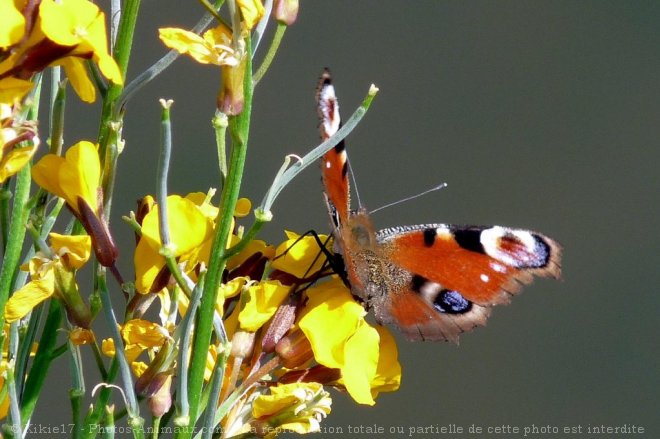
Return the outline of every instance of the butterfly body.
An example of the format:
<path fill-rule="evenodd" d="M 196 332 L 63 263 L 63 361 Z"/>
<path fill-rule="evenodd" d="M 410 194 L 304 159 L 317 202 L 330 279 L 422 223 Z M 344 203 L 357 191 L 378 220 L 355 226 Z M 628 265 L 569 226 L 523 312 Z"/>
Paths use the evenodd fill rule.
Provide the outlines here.
<path fill-rule="evenodd" d="M 368 213 L 363 207 L 354 212 L 350 210 L 347 156 L 343 140 L 322 158 L 322 173 L 326 200 L 335 239 L 335 251 L 341 255 L 352 293 L 372 308 L 378 322 L 395 325 L 411 340 L 443 340 L 457 342 L 459 334 L 485 324 L 492 306 L 507 303 L 520 289 L 521 285 L 530 283 L 534 275 L 546 277 L 560 277 L 561 248 L 554 240 L 535 232 L 498 226 L 460 226 L 441 224 L 431 224 L 395 227 L 376 231 Z M 321 78 L 318 94 L 321 136 L 328 139 L 340 126 L 338 105 L 328 71 Z"/>

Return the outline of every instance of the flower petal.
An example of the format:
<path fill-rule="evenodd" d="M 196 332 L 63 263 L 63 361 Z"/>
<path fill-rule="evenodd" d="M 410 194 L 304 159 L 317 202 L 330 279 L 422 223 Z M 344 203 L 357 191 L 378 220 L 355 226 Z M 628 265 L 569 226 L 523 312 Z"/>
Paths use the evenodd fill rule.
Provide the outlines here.
<path fill-rule="evenodd" d="M 287 296 L 291 288 L 282 284 L 278 281 L 264 281 L 253 284 L 248 289 L 248 299 L 245 303 L 239 314 L 239 320 L 241 328 L 247 331 L 255 332 L 274 315 L 277 309 Z"/>
<path fill-rule="evenodd" d="M 286 231 L 288 239 L 279 245 L 276 250 L 276 256 L 272 263 L 272 268 L 289 273 L 300 279 L 307 277 L 321 269 L 326 260 L 319 247 L 317 240 L 312 236 L 301 236 L 293 232 Z M 321 242 L 326 243 L 326 248 L 330 248 L 327 235 L 317 235 Z"/>
<path fill-rule="evenodd" d="M 343 382 L 348 392 L 355 401 L 361 404 L 374 405 L 375 403 L 372 397 L 371 390 L 371 383 L 376 374 L 379 357 L 379 335 L 377 330 L 365 322 L 363 320 L 355 333 L 348 339 L 345 345 L 344 355 L 347 360 L 341 369 Z"/>
<path fill-rule="evenodd" d="M 40 279 L 31 281 L 15 292 L 9 299 L 5 307 L 5 319 L 7 323 L 11 323 L 22 318 L 30 312 L 34 307 L 54 294 L 54 276 L 51 274 Z"/>
<path fill-rule="evenodd" d="M 76 208 L 78 204 L 78 198 L 82 198 L 94 212 L 98 212 L 98 196 L 100 185 L 101 170 L 100 161 L 96 145 L 88 141 L 81 141 L 69 148 L 66 153 L 65 158 L 65 162 L 60 169 L 58 177 L 65 198 L 71 207 Z"/>
<path fill-rule="evenodd" d="M 398 352 L 396 342 L 390 331 L 384 326 L 377 325 L 375 328 L 378 332 L 380 336 L 380 341 L 378 365 L 376 375 L 371 383 L 371 392 L 374 399 L 381 392 L 389 392 L 398 390 L 401 379 L 401 366 L 398 360 Z"/>
<path fill-rule="evenodd" d="M 175 256 L 179 256 L 201 246 L 202 243 L 210 238 L 212 231 L 212 221 L 204 216 L 200 210 L 193 202 L 178 195 L 170 195 L 167 200 L 168 226 Z M 159 250 L 161 246 L 158 212 L 160 206 L 155 206 L 144 218 L 142 226 L 142 239 L 147 239 L 152 248 Z"/>
<path fill-rule="evenodd" d="M 0 80 L 0 103 L 8 104 L 12 104 L 17 101 L 19 101 L 33 88 L 33 82 L 12 77 L 7 77 Z"/>
<path fill-rule="evenodd" d="M 60 257 L 64 259 L 67 266 L 77 269 L 81 268 L 89 259 L 91 252 L 91 245 L 92 241 L 90 236 L 86 235 L 63 235 L 55 233 L 50 233 L 49 235 L 52 248 Z"/>
<path fill-rule="evenodd" d="M 0 161 L 0 183 L 4 182 L 9 177 L 15 174 L 27 164 L 34 154 L 37 148 L 36 146 L 26 146 L 28 147 L 15 148 L 9 151 Z"/>
<path fill-rule="evenodd" d="M 62 66 L 74 90 L 83 102 L 91 103 L 95 101 L 96 94 L 96 90 L 94 85 L 88 76 L 88 72 L 85 60 L 80 58 L 71 57 L 67 57 L 58 61 L 58 64 Z"/>
<path fill-rule="evenodd" d="M 151 292 L 153 284 L 161 270 L 166 264 L 163 256 L 161 255 L 149 245 L 148 241 L 144 239 L 140 239 L 138 243 L 134 254 L 135 280 L 135 287 L 138 292 L 144 294 Z"/>
<path fill-rule="evenodd" d="M 132 319 L 125 323 L 121 329 L 121 335 L 127 345 L 136 345 L 142 348 L 147 348 L 160 347 L 168 336 L 167 331 L 158 324 L 142 319 Z"/>
<path fill-rule="evenodd" d="M 265 12 L 265 10 L 260 0 L 237 0 L 237 4 L 240 8 L 243 19 L 248 30 L 251 30 L 258 22 L 263 16 Z"/>
<path fill-rule="evenodd" d="M 19 42 L 23 37 L 25 30 L 25 19 L 22 13 L 17 9 L 14 0 L 0 0 L 0 15 L 2 18 L 3 24 L 0 33 L 0 49 L 4 49 Z"/>
<path fill-rule="evenodd" d="M 299 319 L 299 326 L 309 340 L 317 362 L 330 368 L 342 368 L 345 361 L 345 344 L 356 331 L 366 312 L 362 306 L 356 302 L 341 281 L 334 280 L 309 289 L 307 293 L 308 299 L 303 316 Z"/>
<path fill-rule="evenodd" d="M 171 49 L 173 49 L 182 54 L 186 54 L 190 56 L 200 63 L 205 64 L 211 63 L 214 57 L 210 48 L 205 39 L 194 33 L 180 28 L 159 28 L 159 37 L 164 44 Z"/>

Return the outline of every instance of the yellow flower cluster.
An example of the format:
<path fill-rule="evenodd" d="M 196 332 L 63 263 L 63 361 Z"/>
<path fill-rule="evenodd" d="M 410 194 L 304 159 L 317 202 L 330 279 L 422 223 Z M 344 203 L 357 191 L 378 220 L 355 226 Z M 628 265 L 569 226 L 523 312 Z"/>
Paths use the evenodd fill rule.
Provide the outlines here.
<path fill-rule="evenodd" d="M 115 263 L 118 256 L 103 210 L 110 205 L 101 183 L 115 170 L 98 155 L 109 145 L 101 134 L 99 142 L 83 140 L 69 147 L 62 156 L 58 146 L 35 163 L 31 169 L 32 181 L 41 188 L 25 210 L 42 222 L 36 226 L 26 220 L 37 249 L 20 269 L 29 273 L 30 281 L 10 292 L 2 312 L 13 331 L 30 320 L 33 309 L 48 299 L 65 310 L 68 345 L 73 349 L 91 348 L 106 379 L 102 354 L 118 359 L 130 395 L 146 398 L 155 419 L 166 414 L 179 394 L 170 388 L 184 377 L 217 383 L 218 401 L 208 401 L 211 413 L 222 412 L 221 426 L 227 437 L 247 433 L 269 438 L 282 431 L 315 432 L 331 409 L 330 388 L 346 391 L 358 404 L 373 405 L 379 393 L 398 390 L 401 374 L 396 344 L 388 329 L 368 323 L 363 305 L 356 301 L 332 265 L 332 238 L 286 232 L 286 239 L 277 246 L 255 239 L 249 240 L 240 220 L 253 209 L 248 199 L 239 199 L 234 211 L 223 212 L 211 202 L 214 192 L 166 196 L 157 203 L 152 196 L 143 197 L 136 212 L 126 219 L 136 233 L 136 246 L 132 256 L 135 275 L 126 282 Z M 25 122 L 24 107 L 36 76 L 48 66 L 62 66 L 77 95 L 85 102 L 94 102 L 97 92 L 88 70 L 98 70 L 95 81 L 123 84 L 122 72 L 109 51 L 104 13 L 90 0 L 0 0 L 0 184 L 29 164 L 39 143 L 35 122 Z M 251 70 L 250 32 L 264 19 L 265 10 L 260 0 L 236 0 L 230 27 L 222 23 L 200 35 L 176 28 L 159 29 L 163 44 L 202 63 L 221 67 L 223 82 L 218 98 L 218 108 L 230 121 L 250 104 L 252 84 L 244 78 Z M 50 199 L 45 192 L 59 199 L 51 225 L 64 203 L 75 218 L 65 236 L 41 229 Z M 113 274 L 126 298 L 123 314 L 106 309 L 109 292 L 103 267 Z M 294 22 L 299 7 L 296 0 L 275 0 L 272 11 L 280 26 Z M 78 286 L 77 275 L 93 254 L 96 258 L 94 294 L 88 298 Z M 108 312 L 114 338 L 97 340 L 92 323 L 100 309 Z M 7 413 L 4 364 L 0 364 L 0 417 Z M 197 312 L 203 284 L 216 294 L 201 297 L 211 305 Z M 211 328 L 215 331 L 208 346 L 196 327 Z M 197 406 L 174 422 L 186 423 L 200 413 Z M 205 283 L 207 274 L 220 265 L 213 283 Z M 217 231 L 226 232 L 231 219 L 231 231 L 227 240 Z M 13 271 L 19 272 L 20 261 L 17 256 Z M 187 341 L 191 338 L 199 349 L 194 351 Z M 125 316 L 121 323 L 115 321 L 118 314 Z M 185 410 L 177 405 L 177 415 Z M 204 316 L 208 325 L 199 324 Z"/>
<path fill-rule="evenodd" d="M 276 248 L 256 239 L 228 260 L 216 305 L 216 315 L 223 320 L 225 331 L 232 345 L 222 394 L 226 394 L 241 382 L 249 381 L 252 373 L 270 359 L 277 364 L 260 380 L 272 381 L 277 387 L 254 387 L 246 399 L 253 410 L 236 413 L 226 419 L 224 427 L 237 434 L 248 428 L 266 431 L 281 429 L 316 431 L 321 418 L 330 411 L 330 399 L 322 385 L 345 389 L 358 403 L 372 405 L 378 392 L 398 390 L 401 372 L 394 339 L 386 328 L 367 324 L 364 308 L 354 300 L 348 289 L 336 276 L 323 279 L 332 271 L 327 269 L 326 258 L 318 245 L 324 241 L 329 248 L 328 236 L 311 237 L 287 232 L 287 239 Z M 145 297 L 156 294 L 160 302 L 159 324 L 140 319 L 128 321 L 122 328 L 127 357 L 136 375 L 141 377 L 149 370 L 148 379 L 155 379 L 159 373 L 172 374 L 177 365 L 163 360 L 159 352 L 164 346 L 169 350 L 177 328 L 177 320 L 190 307 L 190 298 L 178 287 L 166 262 L 159 233 L 158 206 L 150 196 L 142 201 L 136 220 L 142 227 L 134 257 L 137 293 Z M 167 198 L 168 220 L 171 241 L 168 253 L 175 258 L 182 273 L 194 284 L 207 263 L 218 210 L 209 201 L 209 195 L 193 192 L 185 196 L 171 195 Z M 212 344 L 209 349 L 206 379 L 210 379 L 213 366 L 223 346 Z M 248 200 L 241 199 L 234 214 L 235 222 L 250 211 Z M 236 225 L 227 249 L 240 242 L 242 228 Z M 114 354 L 114 342 L 105 340 L 102 350 L 109 355 Z M 151 364 L 137 358 L 146 351 Z M 304 408 L 297 411 L 289 408 L 302 404 Z M 235 431 L 231 430 L 233 425 L 241 426 Z"/>

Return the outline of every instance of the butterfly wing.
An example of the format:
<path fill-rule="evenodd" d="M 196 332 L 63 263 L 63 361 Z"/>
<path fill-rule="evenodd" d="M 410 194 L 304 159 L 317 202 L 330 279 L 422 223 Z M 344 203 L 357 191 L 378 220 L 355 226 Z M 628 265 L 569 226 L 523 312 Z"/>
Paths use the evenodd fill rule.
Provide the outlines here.
<path fill-rule="evenodd" d="M 384 256 L 399 272 L 395 275 L 404 281 L 395 282 L 388 292 L 388 297 L 374 302 L 378 319 L 396 323 L 408 338 L 419 340 L 446 340 L 456 342 L 460 333 L 485 324 L 491 306 L 508 302 L 511 296 L 519 292 L 522 285 L 530 283 L 534 275 L 556 278 L 560 276 L 561 247 L 554 241 L 543 235 L 533 232 L 496 226 L 490 227 L 468 226 L 449 226 L 442 223 L 386 229 L 378 232 L 377 238 Z"/>
<path fill-rule="evenodd" d="M 350 201 L 349 196 L 350 190 L 347 176 L 348 172 L 348 163 L 344 140 L 342 140 L 322 157 L 322 178 L 325 191 L 326 201 L 333 223 L 333 229 L 337 229 L 348 221 Z M 319 128 L 321 137 L 324 141 L 336 133 L 341 124 L 338 100 L 337 100 L 329 71 L 325 70 L 321 77 L 317 91 L 317 99 L 320 124 Z"/>

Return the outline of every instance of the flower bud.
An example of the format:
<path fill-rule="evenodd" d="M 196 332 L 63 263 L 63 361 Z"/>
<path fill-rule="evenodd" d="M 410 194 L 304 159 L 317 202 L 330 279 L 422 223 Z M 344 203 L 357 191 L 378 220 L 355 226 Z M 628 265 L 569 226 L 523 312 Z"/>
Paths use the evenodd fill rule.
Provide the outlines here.
<path fill-rule="evenodd" d="M 278 21 L 289 26 L 293 24 L 296 20 L 299 8 L 299 0 L 275 0 L 273 6 L 272 12 L 272 16 Z"/>
<path fill-rule="evenodd" d="M 322 384 L 329 384 L 341 379 L 341 373 L 340 369 L 329 368 L 322 365 L 316 365 L 310 368 L 302 370 L 293 370 L 286 373 L 279 378 L 277 382 L 284 384 L 296 382 L 316 382 Z"/>
<path fill-rule="evenodd" d="M 245 358 L 251 355 L 254 347 L 254 343 L 255 335 L 253 332 L 241 331 L 237 331 L 234 335 L 232 339 L 231 355 L 236 358 Z"/>
<path fill-rule="evenodd" d="M 158 374 L 152 382 L 159 385 L 158 389 L 153 394 L 148 401 L 149 408 L 154 417 L 161 417 L 170 410 L 172 403 L 171 387 L 172 377 L 171 373 L 163 372 L 165 373 Z"/>
<path fill-rule="evenodd" d="M 118 250 L 114 242 L 107 224 L 101 215 L 97 216 L 92 207 L 88 205 L 84 199 L 79 197 L 78 202 L 79 218 L 85 229 L 92 239 L 92 245 L 97 259 L 102 266 L 107 267 L 113 266 L 118 256 Z"/>
<path fill-rule="evenodd" d="M 280 340 L 275 347 L 275 351 L 282 360 L 284 367 L 291 369 L 295 368 L 303 364 L 313 358 L 313 351 L 309 342 L 302 331 L 296 330 Z"/>
<path fill-rule="evenodd" d="M 247 55 L 244 55 L 237 66 L 221 66 L 223 81 L 222 88 L 219 94 L 217 104 L 218 109 L 223 113 L 232 116 L 238 115 L 243 111 L 244 101 L 244 80 L 246 65 Z"/>
<path fill-rule="evenodd" d="M 296 302 L 293 298 L 289 297 L 286 302 L 280 305 L 269 326 L 262 340 L 262 350 L 267 353 L 270 353 L 274 351 L 277 344 L 293 325 L 296 315 Z"/>

